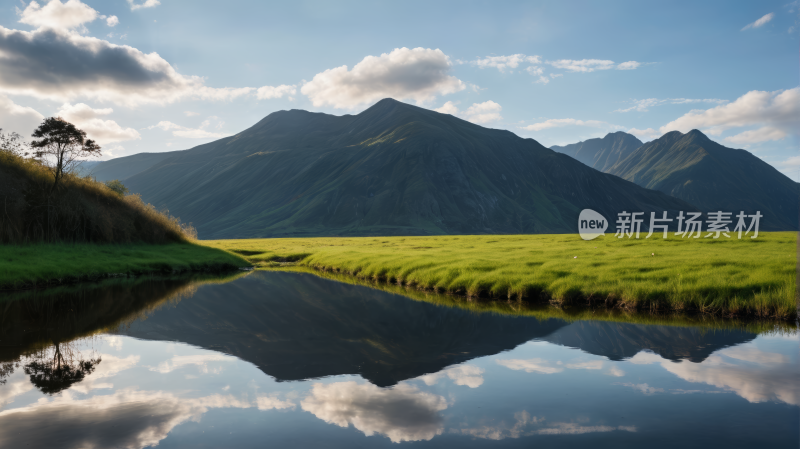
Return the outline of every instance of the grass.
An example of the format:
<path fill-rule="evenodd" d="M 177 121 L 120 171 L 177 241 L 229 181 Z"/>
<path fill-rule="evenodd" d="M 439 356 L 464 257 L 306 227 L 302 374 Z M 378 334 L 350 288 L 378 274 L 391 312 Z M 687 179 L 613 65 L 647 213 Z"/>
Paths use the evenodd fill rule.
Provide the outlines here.
<path fill-rule="evenodd" d="M 260 239 L 203 241 L 206 246 L 238 252 L 259 268 L 275 267 L 288 262 L 313 269 L 348 274 L 362 279 L 394 283 L 419 289 L 466 296 L 545 301 L 562 305 L 582 304 L 599 305 L 636 311 L 681 312 L 693 311 L 720 316 L 749 316 L 788 319 L 796 317 L 797 305 L 795 297 L 797 235 L 792 232 L 762 232 L 757 239 L 682 239 L 671 236 L 667 239 L 618 239 L 609 235 L 585 242 L 576 235 L 529 235 Z"/>
<path fill-rule="evenodd" d="M 244 258 L 223 250 L 191 243 L 143 244 L 36 243 L 25 245 L 0 245 L 0 290 L 16 289 L 100 279 L 112 276 L 133 275 L 148 273 L 178 273 L 182 272 L 233 269 L 250 265 Z"/>

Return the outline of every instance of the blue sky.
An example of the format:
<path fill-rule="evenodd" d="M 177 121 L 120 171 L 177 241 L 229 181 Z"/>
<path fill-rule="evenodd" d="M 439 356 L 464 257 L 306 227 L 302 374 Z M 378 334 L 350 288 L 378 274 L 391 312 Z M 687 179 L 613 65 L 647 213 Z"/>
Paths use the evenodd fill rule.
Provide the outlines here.
<path fill-rule="evenodd" d="M 101 142 L 107 158 L 139 153 L 187 149 L 245 129 L 273 111 L 298 108 L 335 114 L 358 113 L 386 96 L 535 139 L 547 146 L 571 143 L 619 130 L 633 133 L 646 142 L 668 131 L 698 128 L 725 146 L 747 149 L 796 180 L 800 180 L 799 128 L 800 102 L 798 47 L 800 2 L 579 2 L 295 2 L 134 0 L 0 1 L 0 128 L 28 135 L 44 116 L 63 115 Z"/>

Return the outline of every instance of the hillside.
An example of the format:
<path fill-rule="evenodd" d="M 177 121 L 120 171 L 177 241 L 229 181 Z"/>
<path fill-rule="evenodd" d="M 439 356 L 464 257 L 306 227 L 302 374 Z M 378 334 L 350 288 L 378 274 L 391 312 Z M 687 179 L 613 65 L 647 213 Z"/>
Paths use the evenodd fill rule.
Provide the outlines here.
<path fill-rule="evenodd" d="M 612 166 L 607 172 L 647 188 L 657 190 L 688 202 L 705 211 L 724 211 L 736 214 L 743 210 L 748 213 L 762 212 L 761 230 L 798 230 L 798 207 L 800 203 L 800 189 L 796 183 L 770 165 L 745 150 L 727 148 L 711 140 L 697 129 L 685 134 L 675 131 L 666 134 L 660 138 L 645 144 L 631 153 L 628 157 Z"/>
<path fill-rule="evenodd" d="M 588 140 L 564 146 L 552 146 L 551 150 L 568 155 L 589 166 L 603 172 L 607 172 L 613 165 L 629 156 L 633 151 L 642 146 L 642 142 L 633 135 L 619 131 L 621 132 L 610 133 L 602 138 L 588 139 Z"/>
<path fill-rule="evenodd" d="M 159 208 L 164 207 L 195 225 L 201 238 L 357 235 L 397 235 L 576 232 L 578 212 L 587 207 L 613 218 L 619 210 L 670 211 L 693 209 L 689 204 L 600 172 L 510 132 L 485 128 L 451 116 L 386 99 L 357 115 L 336 116 L 297 110 L 275 112 L 239 134 L 181 152 L 127 179 L 126 185 Z"/>
<path fill-rule="evenodd" d="M 88 162 L 84 162 L 81 168 L 85 174 L 89 174 L 99 181 L 118 180 L 124 180 L 145 170 L 181 152 L 176 152 L 154 153 L 142 153 L 113 159 L 106 161 Z"/>

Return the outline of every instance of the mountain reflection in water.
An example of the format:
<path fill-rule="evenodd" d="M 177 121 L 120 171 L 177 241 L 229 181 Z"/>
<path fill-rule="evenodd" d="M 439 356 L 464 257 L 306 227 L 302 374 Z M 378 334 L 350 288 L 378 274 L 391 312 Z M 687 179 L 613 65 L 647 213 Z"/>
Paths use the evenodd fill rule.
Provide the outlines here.
<path fill-rule="evenodd" d="M 497 439 L 522 446 L 538 444 L 574 447 L 597 444 L 663 447 L 695 444 L 708 438 L 730 447 L 797 447 L 800 424 L 800 371 L 797 332 L 785 331 L 762 335 L 744 331 L 678 326 L 659 326 L 601 321 L 568 321 L 485 313 L 415 301 L 393 294 L 298 273 L 256 272 L 230 282 L 201 279 L 145 279 L 115 282 L 93 290 L 74 289 L 4 300 L 0 309 L 0 447 L 32 446 L 63 447 L 259 447 L 265 444 L 345 447 L 413 442 L 445 446 L 483 446 Z"/>

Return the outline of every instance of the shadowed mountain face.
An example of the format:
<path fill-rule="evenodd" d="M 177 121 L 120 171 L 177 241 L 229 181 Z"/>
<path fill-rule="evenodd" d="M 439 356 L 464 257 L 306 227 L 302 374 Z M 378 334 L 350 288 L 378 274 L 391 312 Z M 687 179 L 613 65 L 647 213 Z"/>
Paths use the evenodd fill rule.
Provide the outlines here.
<path fill-rule="evenodd" d="M 687 203 L 598 172 L 566 156 L 549 150 L 531 139 L 523 139 L 507 131 L 487 129 L 448 115 L 385 99 L 358 115 L 334 116 L 297 110 L 276 112 L 237 135 L 178 153 L 127 179 L 125 184 L 148 201 L 194 224 L 202 238 L 350 235 L 396 235 L 575 232 L 579 211 L 589 207 L 610 218 L 621 210 L 672 211 L 692 209 Z"/>
<path fill-rule="evenodd" d="M 627 158 L 633 151 L 642 146 L 642 142 L 633 135 L 619 131 L 621 132 L 610 133 L 601 139 L 601 137 L 563 146 L 552 146 L 551 149 L 557 152 L 565 154 L 574 158 L 588 166 L 603 172 L 607 172 L 614 164 Z"/>
<path fill-rule="evenodd" d="M 642 350 L 650 350 L 664 358 L 675 361 L 687 359 L 695 363 L 701 362 L 714 352 L 722 348 L 751 341 L 756 335 L 747 332 L 735 330 L 714 330 L 686 327 L 657 326 L 597 321 L 580 321 L 560 329 L 543 339 L 549 342 L 577 348 L 596 355 L 601 355 L 616 361 L 632 357 Z"/>
<path fill-rule="evenodd" d="M 660 191 L 688 202 L 705 212 L 710 211 L 732 212 L 734 216 L 741 211 L 752 214 L 758 211 L 764 216 L 761 220 L 761 230 L 798 230 L 798 207 L 800 203 L 800 186 L 770 165 L 745 150 L 738 150 L 725 147 L 709 139 L 701 131 L 693 130 L 686 134 L 674 131 L 643 145 L 606 171 L 644 187 Z"/>
<path fill-rule="evenodd" d="M 124 181 L 128 178 L 142 172 L 159 163 L 180 153 L 180 151 L 175 152 L 153 153 L 141 153 L 129 156 L 91 163 L 83 163 L 81 168 L 83 173 L 89 174 L 99 181 L 118 180 Z"/>

